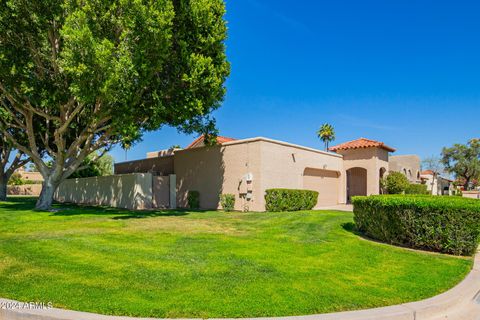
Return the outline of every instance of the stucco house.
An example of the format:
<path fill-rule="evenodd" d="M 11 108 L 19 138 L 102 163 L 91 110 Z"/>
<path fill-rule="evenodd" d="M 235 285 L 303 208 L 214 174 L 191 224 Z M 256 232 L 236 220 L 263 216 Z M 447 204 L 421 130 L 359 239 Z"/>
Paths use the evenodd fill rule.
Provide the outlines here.
<path fill-rule="evenodd" d="M 452 195 L 454 191 L 453 180 L 449 179 L 438 174 L 434 174 L 433 170 L 426 170 L 422 171 L 420 176 L 422 181 L 421 183 L 426 185 L 428 190 L 434 195 Z"/>
<path fill-rule="evenodd" d="M 23 180 L 27 180 L 41 183 L 44 180 L 43 177 L 40 172 L 34 171 L 27 171 L 23 166 L 14 172 L 19 175 L 19 177 Z"/>
<path fill-rule="evenodd" d="M 271 188 L 307 189 L 319 191 L 317 207 L 348 203 L 352 196 L 380 194 L 380 179 L 391 170 L 403 172 L 414 182 L 419 175 L 420 159 L 416 156 L 389 156 L 395 149 L 379 141 L 362 138 L 332 147 L 328 152 L 285 142 L 262 137 L 237 140 L 232 138 L 218 137 L 217 146 L 205 146 L 202 136 L 183 149 L 149 152 L 146 159 L 115 164 L 115 175 L 122 175 L 136 173 L 147 173 L 153 175 L 152 190 L 152 206 L 159 207 L 186 207 L 188 190 L 197 190 L 200 194 L 200 207 L 206 209 L 219 209 L 219 195 L 224 194 L 234 194 L 236 198 L 235 210 L 265 211 L 264 191 Z"/>

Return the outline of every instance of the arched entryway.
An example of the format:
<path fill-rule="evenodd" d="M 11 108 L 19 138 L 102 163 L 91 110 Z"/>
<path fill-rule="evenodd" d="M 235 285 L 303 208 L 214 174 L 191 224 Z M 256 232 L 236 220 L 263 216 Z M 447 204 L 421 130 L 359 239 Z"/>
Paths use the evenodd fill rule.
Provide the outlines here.
<path fill-rule="evenodd" d="M 367 170 L 363 168 L 357 167 L 346 170 L 347 176 L 347 200 L 350 204 L 352 196 L 367 196 Z"/>

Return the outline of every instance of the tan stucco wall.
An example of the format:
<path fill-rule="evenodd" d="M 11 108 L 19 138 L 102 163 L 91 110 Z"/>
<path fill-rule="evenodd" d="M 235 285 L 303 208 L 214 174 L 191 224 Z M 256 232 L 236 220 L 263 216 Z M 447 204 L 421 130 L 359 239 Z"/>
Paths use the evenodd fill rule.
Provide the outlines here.
<path fill-rule="evenodd" d="M 40 193 L 42 189 L 42 185 L 40 184 L 27 184 L 25 185 L 16 185 L 18 186 L 11 185 L 7 186 L 7 195 L 27 195 L 36 196 L 40 195 Z"/>
<path fill-rule="evenodd" d="M 306 168 L 334 171 L 338 174 L 338 192 L 333 192 L 335 199 L 328 200 L 328 204 L 345 202 L 345 178 L 342 160 L 341 156 L 263 138 L 255 138 L 225 143 L 221 146 L 203 147 L 177 151 L 175 155 L 174 165 L 177 178 L 177 206 L 182 207 L 187 207 L 187 190 L 195 190 L 200 192 L 200 206 L 205 209 L 214 209 L 219 208 L 219 195 L 230 193 L 236 196 L 235 210 L 264 211 L 265 207 L 264 195 L 266 189 L 279 188 L 305 189 L 304 174 Z M 249 175 L 252 179 L 251 183 L 246 182 Z M 310 182 L 307 178 L 307 186 L 311 188 Z M 250 192 L 251 198 L 247 199 Z"/>
<path fill-rule="evenodd" d="M 462 194 L 463 197 L 468 198 L 476 199 L 480 199 L 480 192 L 478 191 L 463 191 Z"/>
<path fill-rule="evenodd" d="M 265 189 L 276 188 L 305 189 L 312 189 L 311 179 L 305 179 L 304 174 L 307 168 L 319 170 L 326 170 L 338 173 L 338 186 L 340 189 L 338 193 L 332 193 L 338 198 L 329 200 L 325 205 L 329 205 L 333 203 L 345 203 L 345 183 L 346 183 L 342 157 L 338 155 L 323 152 L 318 150 L 297 146 L 293 146 L 279 142 L 265 141 L 261 141 L 261 189 L 264 193 Z M 265 205 L 263 197 L 262 198 L 262 205 L 263 211 Z M 322 202 L 317 205 L 322 207 Z M 321 188 L 316 191 L 322 191 Z"/>
<path fill-rule="evenodd" d="M 380 169 L 383 168 L 387 171 L 389 170 L 389 161 L 388 163 L 389 156 L 388 151 L 380 148 L 361 148 L 359 149 L 339 150 L 338 153 L 343 155 L 345 171 L 346 170 L 357 167 L 367 169 L 367 195 L 372 195 L 379 194 L 380 190 L 379 184 L 380 176 Z"/>
<path fill-rule="evenodd" d="M 152 208 L 152 175 L 148 173 L 143 173 L 139 174 L 116 175 L 112 176 L 84 178 L 76 179 L 69 179 L 61 183 L 54 197 L 56 201 L 72 203 L 96 205 L 101 205 L 135 210 Z"/>
<path fill-rule="evenodd" d="M 419 182 L 418 176 L 420 172 L 420 165 L 421 159 L 416 155 L 398 155 L 396 156 L 390 156 L 389 163 L 390 171 L 399 172 L 406 175 L 410 182 Z"/>
<path fill-rule="evenodd" d="M 28 180 L 38 182 L 43 182 L 43 177 L 40 172 L 34 172 L 19 170 L 15 172 L 20 175 L 20 176 L 22 180 Z"/>
<path fill-rule="evenodd" d="M 170 207 L 170 176 L 154 176 L 152 184 L 153 192 L 153 206 L 156 208 L 162 208 L 162 209 Z"/>
<path fill-rule="evenodd" d="M 187 207 L 187 194 L 189 190 L 195 190 L 200 192 L 200 206 L 205 209 L 215 209 L 219 208 L 219 194 L 235 194 L 236 198 L 235 210 L 261 210 L 262 208 L 257 205 L 259 198 L 263 198 L 259 188 L 260 165 L 259 144 L 245 143 L 226 146 L 203 147 L 177 151 L 175 155 L 175 171 L 177 178 L 177 207 Z M 253 177 L 252 183 L 248 187 L 244 178 L 250 172 Z M 254 191 L 250 201 L 246 201 L 246 194 L 249 188 Z"/>
<path fill-rule="evenodd" d="M 313 190 L 318 192 L 317 206 L 324 206 L 337 205 L 341 201 L 339 197 L 339 192 L 341 191 L 340 184 L 340 172 L 334 171 L 319 169 L 308 168 L 304 171 L 303 182 L 303 188 L 309 190 Z"/>
<path fill-rule="evenodd" d="M 117 163 L 114 166 L 114 170 L 115 174 L 145 173 L 151 173 L 155 175 L 159 175 L 164 176 L 174 173 L 174 161 L 173 156 L 166 156 L 164 157 L 157 157 L 125 162 Z"/>

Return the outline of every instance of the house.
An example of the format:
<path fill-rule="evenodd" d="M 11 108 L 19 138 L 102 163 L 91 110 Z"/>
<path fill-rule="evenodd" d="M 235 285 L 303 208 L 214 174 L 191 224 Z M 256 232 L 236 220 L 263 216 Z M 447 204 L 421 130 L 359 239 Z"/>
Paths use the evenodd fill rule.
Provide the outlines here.
<path fill-rule="evenodd" d="M 42 188 L 42 184 L 44 180 L 40 172 L 34 171 L 27 171 L 23 166 L 14 171 L 17 176 L 27 184 L 17 185 L 7 185 L 7 195 L 20 195 L 39 196 Z"/>
<path fill-rule="evenodd" d="M 266 189 L 275 188 L 306 189 L 319 191 L 317 207 L 348 203 L 352 196 L 380 194 L 380 179 L 392 170 L 402 172 L 414 183 L 419 175 L 420 159 L 416 156 L 389 156 L 396 150 L 381 142 L 364 138 L 347 142 L 330 148 L 329 152 L 262 137 L 237 140 L 232 138 L 218 137 L 216 146 L 205 146 L 203 136 L 201 136 L 184 149 L 167 150 L 148 153 L 146 159 L 115 164 L 115 175 L 121 175 L 137 173 L 151 174 L 153 178 L 152 189 L 152 206 L 161 207 L 173 207 L 172 203 L 179 207 L 187 207 L 187 197 L 189 189 L 200 192 L 200 207 L 206 209 L 215 209 L 219 207 L 219 195 L 224 194 L 234 194 L 236 198 L 235 210 L 265 211 L 264 193 Z"/>
<path fill-rule="evenodd" d="M 421 183 L 421 176 L 420 167 L 421 159 L 416 155 L 397 155 L 395 156 L 390 156 L 389 161 L 390 171 L 394 171 L 403 173 L 408 179 L 412 183 Z"/>
<path fill-rule="evenodd" d="M 422 171 L 420 176 L 422 181 L 421 183 L 426 185 L 428 190 L 434 195 L 452 195 L 454 191 L 453 180 L 447 178 L 435 173 L 431 170 Z"/>
<path fill-rule="evenodd" d="M 23 166 L 21 167 L 14 172 L 19 175 L 19 176 L 22 180 L 31 181 L 38 183 L 40 183 L 44 181 L 43 177 L 40 172 L 34 171 L 27 171 Z"/>

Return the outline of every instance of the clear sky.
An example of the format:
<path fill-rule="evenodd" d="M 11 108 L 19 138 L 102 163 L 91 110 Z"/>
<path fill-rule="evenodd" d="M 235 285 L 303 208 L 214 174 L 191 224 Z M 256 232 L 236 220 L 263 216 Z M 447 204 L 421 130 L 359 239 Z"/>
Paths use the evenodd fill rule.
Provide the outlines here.
<path fill-rule="evenodd" d="M 227 82 L 227 94 L 222 107 L 214 113 L 221 135 L 237 138 L 262 136 L 322 149 L 323 145 L 316 136 L 316 131 L 322 123 L 328 122 L 334 125 L 338 138 L 333 144 L 364 137 L 382 141 L 398 150 L 396 154 L 417 154 L 422 157 L 439 154 L 442 147 L 457 143 L 465 143 L 468 139 L 480 136 L 480 1 L 364 0 L 301 0 L 227 0 L 229 35 L 227 42 L 228 59 L 231 63 L 231 75 Z M 176 129 L 164 128 L 156 132 L 146 134 L 143 141 L 129 151 L 128 160 L 144 158 L 146 152 L 167 148 L 175 144 L 187 146 L 195 137 L 177 133 Z M 125 159 L 124 151 L 116 147 L 111 153 L 118 162 Z"/>

